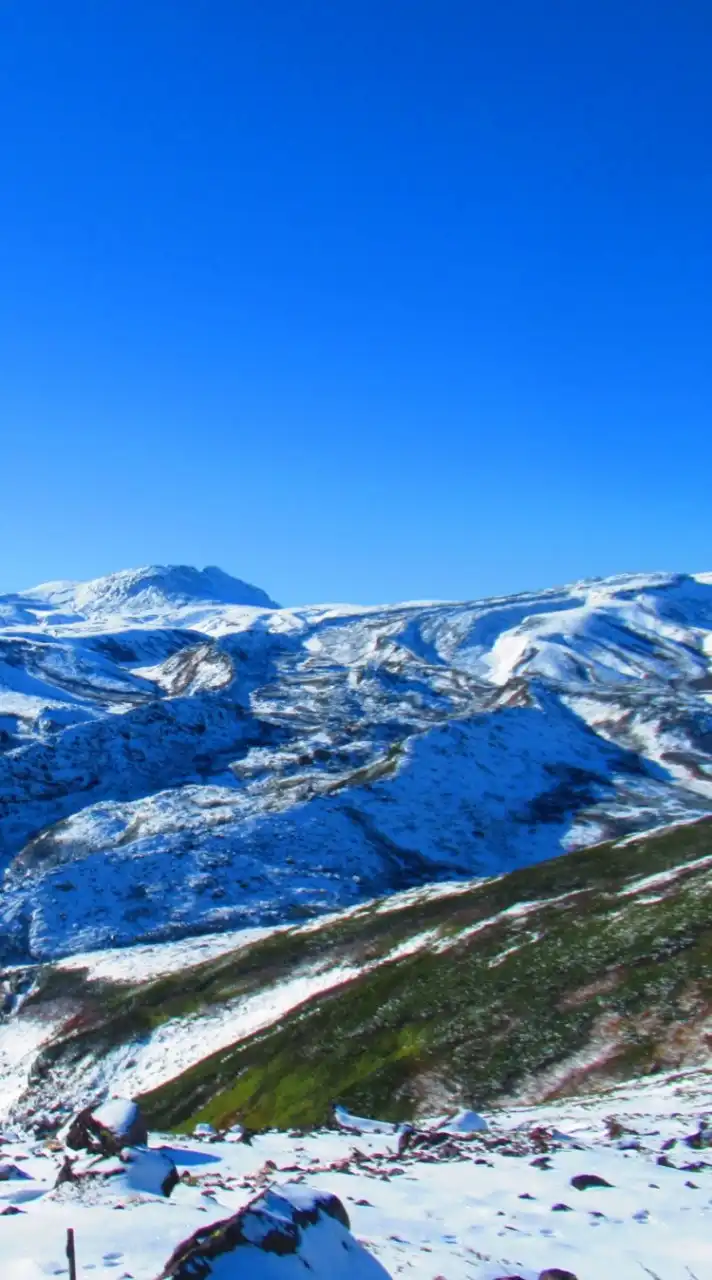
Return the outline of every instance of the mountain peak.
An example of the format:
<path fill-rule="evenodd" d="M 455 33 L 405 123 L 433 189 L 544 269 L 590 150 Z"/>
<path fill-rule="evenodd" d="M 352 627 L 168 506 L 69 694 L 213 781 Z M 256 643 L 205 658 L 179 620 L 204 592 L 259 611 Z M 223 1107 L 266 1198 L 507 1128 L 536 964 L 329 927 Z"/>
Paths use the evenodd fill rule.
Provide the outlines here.
<path fill-rule="evenodd" d="M 117 612 L 144 613 L 163 609 L 167 606 L 186 606 L 196 602 L 267 608 L 277 608 L 277 604 L 261 589 L 232 576 L 214 565 L 201 570 L 189 565 L 151 565 L 124 570 L 85 582 L 63 581 L 46 583 L 23 593 L 24 597 L 41 600 L 56 608 L 69 609 L 79 614 L 105 615 Z"/>

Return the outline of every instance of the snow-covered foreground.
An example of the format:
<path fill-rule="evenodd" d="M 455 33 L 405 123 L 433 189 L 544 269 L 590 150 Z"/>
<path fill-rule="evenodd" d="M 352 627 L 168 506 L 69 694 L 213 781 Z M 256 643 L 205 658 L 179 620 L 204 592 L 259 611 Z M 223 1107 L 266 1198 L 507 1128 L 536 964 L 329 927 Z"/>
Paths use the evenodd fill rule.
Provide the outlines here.
<path fill-rule="evenodd" d="M 712 1108 L 712 1071 L 697 1071 L 633 1082 L 608 1094 L 490 1116 L 490 1131 L 459 1137 L 451 1147 L 413 1147 L 398 1155 L 398 1134 L 321 1131 L 307 1136 L 272 1132 L 256 1136 L 252 1145 L 153 1136 L 151 1144 L 167 1146 L 185 1178 L 167 1199 L 136 1193 L 125 1187 L 80 1199 L 72 1188 L 51 1192 L 59 1157 L 35 1141 L 5 1141 L 1 1159 L 28 1176 L 0 1181 L 0 1252 L 3 1280 L 31 1280 L 68 1273 L 64 1250 L 67 1227 L 75 1229 L 79 1277 L 97 1280 L 155 1280 L 176 1245 L 199 1227 L 229 1216 L 267 1186 L 294 1182 L 337 1195 L 348 1211 L 353 1233 L 390 1273 L 418 1280 L 488 1280 L 515 1276 L 535 1280 L 544 1269 L 557 1266 L 583 1280 L 644 1280 L 712 1280 L 712 1167 L 699 1126 Z M 611 1185 L 578 1190 L 570 1180 L 593 1174 Z M 274 1276 L 290 1275 L 274 1258 Z"/>

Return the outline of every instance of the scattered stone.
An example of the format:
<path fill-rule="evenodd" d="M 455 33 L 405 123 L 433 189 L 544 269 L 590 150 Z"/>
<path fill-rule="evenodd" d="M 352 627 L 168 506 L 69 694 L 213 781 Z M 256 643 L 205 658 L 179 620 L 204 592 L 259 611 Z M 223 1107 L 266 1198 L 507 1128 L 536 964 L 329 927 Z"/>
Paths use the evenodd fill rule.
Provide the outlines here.
<path fill-rule="evenodd" d="M 705 1122 L 702 1122 L 695 1133 L 684 1138 L 683 1140 L 688 1147 L 692 1149 L 698 1150 L 712 1145 L 712 1132 Z"/>
<path fill-rule="evenodd" d="M 257 1130 L 251 1129 L 239 1123 L 231 1126 L 223 1135 L 223 1140 L 232 1143 L 241 1143 L 247 1145 L 252 1145 L 253 1140 L 257 1135 Z"/>
<path fill-rule="evenodd" d="M 578 1280 L 577 1276 L 569 1271 L 558 1268 L 548 1268 L 540 1273 L 538 1280 Z"/>
<path fill-rule="evenodd" d="M 192 1135 L 194 1138 L 212 1141 L 219 1141 L 219 1135 L 216 1129 L 211 1124 L 205 1123 L 199 1123 L 193 1128 Z"/>
<path fill-rule="evenodd" d="M 530 1162 L 531 1166 L 544 1171 L 547 1171 L 551 1169 L 551 1159 L 547 1156 L 540 1156 Z"/>
<path fill-rule="evenodd" d="M 583 1191 L 593 1187 L 600 1188 L 610 1188 L 612 1185 L 607 1180 L 596 1174 L 583 1174 L 576 1175 L 570 1179 L 570 1185 L 576 1190 Z"/>
<path fill-rule="evenodd" d="M 552 1207 L 552 1212 L 568 1212 L 572 1211 L 570 1206 L 563 1202 L 556 1202 Z"/>
<path fill-rule="evenodd" d="M 17 1165 L 7 1162 L 0 1162 L 0 1181 L 25 1180 L 29 1178 L 28 1174 L 22 1170 Z"/>
<path fill-rule="evenodd" d="M 530 1139 L 535 1150 L 542 1152 L 548 1151 L 553 1137 L 552 1133 L 542 1126 L 535 1126 L 530 1133 Z"/>

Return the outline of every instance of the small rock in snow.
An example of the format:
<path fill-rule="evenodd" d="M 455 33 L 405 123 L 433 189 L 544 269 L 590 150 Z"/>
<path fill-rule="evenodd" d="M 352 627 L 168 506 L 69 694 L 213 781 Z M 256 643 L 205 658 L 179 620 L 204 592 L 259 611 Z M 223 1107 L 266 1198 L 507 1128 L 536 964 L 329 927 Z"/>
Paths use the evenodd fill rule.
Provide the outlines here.
<path fill-rule="evenodd" d="M 583 1174 L 576 1175 L 570 1179 L 570 1185 L 579 1191 L 583 1191 L 593 1187 L 598 1188 L 610 1188 L 612 1184 L 600 1176 L 595 1174 Z"/>
<path fill-rule="evenodd" d="M 30 1176 L 14 1164 L 3 1161 L 0 1165 L 0 1181 L 21 1180 L 26 1180 Z"/>

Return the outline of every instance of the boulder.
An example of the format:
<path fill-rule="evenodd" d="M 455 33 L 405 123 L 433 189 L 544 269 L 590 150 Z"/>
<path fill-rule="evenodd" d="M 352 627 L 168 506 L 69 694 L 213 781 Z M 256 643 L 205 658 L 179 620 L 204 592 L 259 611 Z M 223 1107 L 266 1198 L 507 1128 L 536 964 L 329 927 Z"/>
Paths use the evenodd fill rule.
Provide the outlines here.
<path fill-rule="evenodd" d="M 124 1147 L 145 1146 L 148 1140 L 147 1127 L 137 1104 L 131 1101 L 115 1098 L 97 1108 L 86 1108 L 79 1112 L 61 1132 L 59 1136 L 68 1147 L 76 1151 L 82 1150 L 106 1156 L 116 1155 Z"/>
<path fill-rule="evenodd" d="M 285 1280 L 292 1276 L 294 1263 L 300 1264 L 313 1280 L 387 1280 L 388 1274 L 379 1262 L 362 1247 L 350 1233 L 348 1214 L 337 1196 L 292 1184 L 270 1188 L 231 1217 L 202 1228 L 177 1247 L 157 1280 L 245 1280 L 265 1280 L 280 1276 L 283 1267 Z"/>
<path fill-rule="evenodd" d="M 148 1145 L 148 1132 L 146 1123 L 138 1104 L 131 1100 L 113 1098 L 93 1111 L 94 1118 L 102 1125 L 111 1131 L 123 1146 L 135 1147 Z"/>
<path fill-rule="evenodd" d="M 107 1156 L 103 1155 L 84 1156 L 72 1161 L 66 1156 L 57 1178 L 56 1187 L 67 1183 L 87 1187 L 101 1187 L 115 1194 L 138 1193 L 168 1197 L 180 1179 L 173 1159 L 165 1151 L 151 1150 L 145 1147 L 124 1148 L 118 1153 Z"/>

